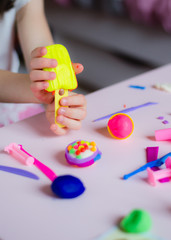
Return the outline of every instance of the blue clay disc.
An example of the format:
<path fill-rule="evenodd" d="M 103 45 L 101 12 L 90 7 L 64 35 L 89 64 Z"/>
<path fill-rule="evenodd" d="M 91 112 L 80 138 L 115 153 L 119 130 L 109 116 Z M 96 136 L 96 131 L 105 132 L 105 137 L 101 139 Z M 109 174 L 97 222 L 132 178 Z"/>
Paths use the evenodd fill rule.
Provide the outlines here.
<path fill-rule="evenodd" d="M 73 176 L 69 175 L 63 175 L 58 177 L 53 181 L 51 186 L 52 190 L 58 197 L 63 198 L 74 198 L 82 194 L 85 190 L 85 188 L 82 182 L 77 178 Z"/>

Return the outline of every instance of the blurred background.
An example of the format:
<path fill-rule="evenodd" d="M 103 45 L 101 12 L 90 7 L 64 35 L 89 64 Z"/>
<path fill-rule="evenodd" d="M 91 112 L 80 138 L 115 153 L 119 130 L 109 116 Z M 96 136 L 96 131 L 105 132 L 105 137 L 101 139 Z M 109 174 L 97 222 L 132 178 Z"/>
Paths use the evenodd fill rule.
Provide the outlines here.
<path fill-rule="evenodd" d="M 55 43 L 59 43 L 66 46 L 73 62 L 81 62 L 84 66 L 84 72 L 78 76 L 79 90 L 83 93 L 88 93 L 121 81 L 155 68 L 162 66 L 171 62 L 171 34 L 167 31 L 159 24 L 152 25 L 150 21 L 146 24 L 131 16 L 123 3 L 125 0 L 45 0 L 45 9 L 48 21 L 54 37 Z M 147 3 L 152 0 L 142 0 Z"/>

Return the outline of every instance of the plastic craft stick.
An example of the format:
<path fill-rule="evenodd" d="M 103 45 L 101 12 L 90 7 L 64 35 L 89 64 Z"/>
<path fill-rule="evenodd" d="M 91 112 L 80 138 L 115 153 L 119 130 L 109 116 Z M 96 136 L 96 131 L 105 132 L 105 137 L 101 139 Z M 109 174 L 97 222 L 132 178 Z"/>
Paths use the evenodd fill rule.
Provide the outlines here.
<path fill-rule="evenodd" d="M 142 166 L 136 170 L 130 173 L 123 176 L 124 181 L 125 180 L 138 173 L 143 171 L 147 169 L 147 168 L 158 167 L 165 163 L 166 159 L 171 156 L 171 152 L 158 159 L 154 161 L 148 163 Z"/>
<path fill-rule="evenodd" d="M 171 140 L 171 128 L 167 128 L 167 129 L 156 130 L 155 133 L 155 137 L 156 141 L 166 141 Z"/>
<path fill-rule="evenodd" d="M 134 88 L 143 90 L 147 88 L 145 86 L 133 85 L 129 85 L 130 88 Z"/>
<path fill-rule="evenodd" d="M 56 45 L 51 45 L 46 47 L 47 51 L 47 54 L 42 57 L 48 58 L 52 58 L 57 60 L 58 64 L 56 68 L 46 68 L 42 70 L 47 71 L 52 71 L 56 73 L 56 78 L 53 80 L 49 80 L 49 86 L 46 90 L 49 92 L 51 92 L 55 91 L 55 123 L 59 125 L 60 127 L 64 127 L 64 126 L 56 122 L 57 112 L 60 105 L 59 103 L 61 98 L 68 96 L 68 90 L 72 90 L 77 88 L 78 85 L 75 73 L 73 69 L 71 60 L 69 54 L 67 50 L 64 46 L 59 44 L 54 44 Z M 63 91 L 60 90 L 63 89 Z"/>
<path fill-rule="evenodd" d="M 147 102 L 147 103 L 133 107 L 122 110 L 108 115 L 102 117 L 94 120 L 92 121 L 94 122 L 110 118 L 112 115 L 119 113 L 126 113 L 136 110 L 140 108 L 146 107 L 152 105 L 159 104 L 155 102 Z"/>
<path fill-rule="evenodd" d="M 1 165 L 0 166 L 0 170 L 3 171 L 18 175 L 26 177 L 37 180 L 40 178 L 38 176 L 28 171 L 17 168 L 9 167 Z"/>

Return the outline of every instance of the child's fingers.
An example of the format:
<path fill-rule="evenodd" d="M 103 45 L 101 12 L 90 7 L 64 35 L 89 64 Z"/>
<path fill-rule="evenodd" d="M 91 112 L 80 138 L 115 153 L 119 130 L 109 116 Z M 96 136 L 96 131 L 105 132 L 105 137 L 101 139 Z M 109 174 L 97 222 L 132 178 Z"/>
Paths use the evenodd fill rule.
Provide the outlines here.
<path fill-rule="evenodd" d="M 35 48 L 31 53 L 31 58 L 35 58 L 44 56 L 45 54 L 46 56 L 47 50 L 45 47 L 37 47 L 39 48 Z"/>
<path fill-rule="evenodd" d="M 81 127 L 81 121 L 80 121 L 73 119 L 68 118 L 62 115 L 60 115 L 56 117 L 56 121 L 61 124 L 68 128 L 69 129 L 75 130 L 79 130 Z"/>
<path fill-rule="evenodd" d="M 34 93 L 35 92 L 47 89 L 49 85 L 49 83 L 45 81 L 41 81 L 37 82 L 32 82 L 31 85 L 31 89 Z"/>
<path fill-rule="evenodd" d="M 66 134 L 68 130 L 69 129 L 64 128 L 60 128 L 57 124 L 52 124 L 50 127 L 51 131 L 55 133 L 57 135 L 61 136 Z"/>
<path fill-rule="evenodd" d="M 72 108 L 64 107 L 60 107 L 58 111 L 58 115 L 62 115 L 68 118 L 78 120 L 83 120 L 86 116 L 86 110 L 83 108 Z"/>
<path fill-rule="evenodd" d="M 36 69 L 51 68 L 55 68 L 57 65 L 57 61 L 56 59 L 40 58 L 32 58 L 31 62 L 30 63 L 30 69 L 34 70 Z"/>
<path fill-rule="evenodd" d="M 84 95 L 80 94 L 75 94 L 67 97 L 63 97 L 60 101 L 60 105 L 63 106 L 71 106 L 84 107 L 85 109 L 86 105 L 86 99 Z"/>
<path fill-rule="evenodd" d="M 74 70 L 76 74 L 77 74 L 81 73 L 84 69 L 83 65 L 79 63 L 72 63 L 73 67 Z"/>
<path fill-rule="evenodd" d="M 29 75 L 32 82 L 36 81 L 45 80 L 54 80 L 56 77 L 56 73 L 54 72 L 50 72 L 38 70 L 35 70 L 31 71 Z"/>

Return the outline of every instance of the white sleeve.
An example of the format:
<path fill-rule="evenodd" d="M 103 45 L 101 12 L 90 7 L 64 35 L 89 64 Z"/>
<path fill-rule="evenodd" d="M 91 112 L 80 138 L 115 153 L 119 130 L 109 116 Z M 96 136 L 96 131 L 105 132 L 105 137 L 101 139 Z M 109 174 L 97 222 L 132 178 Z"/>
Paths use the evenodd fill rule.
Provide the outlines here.
<path fill-rule="evenodd" d="M 16 0 L 14 5 L 17 13 L 18 9 L 19 10 L 31 0 Z"/>

